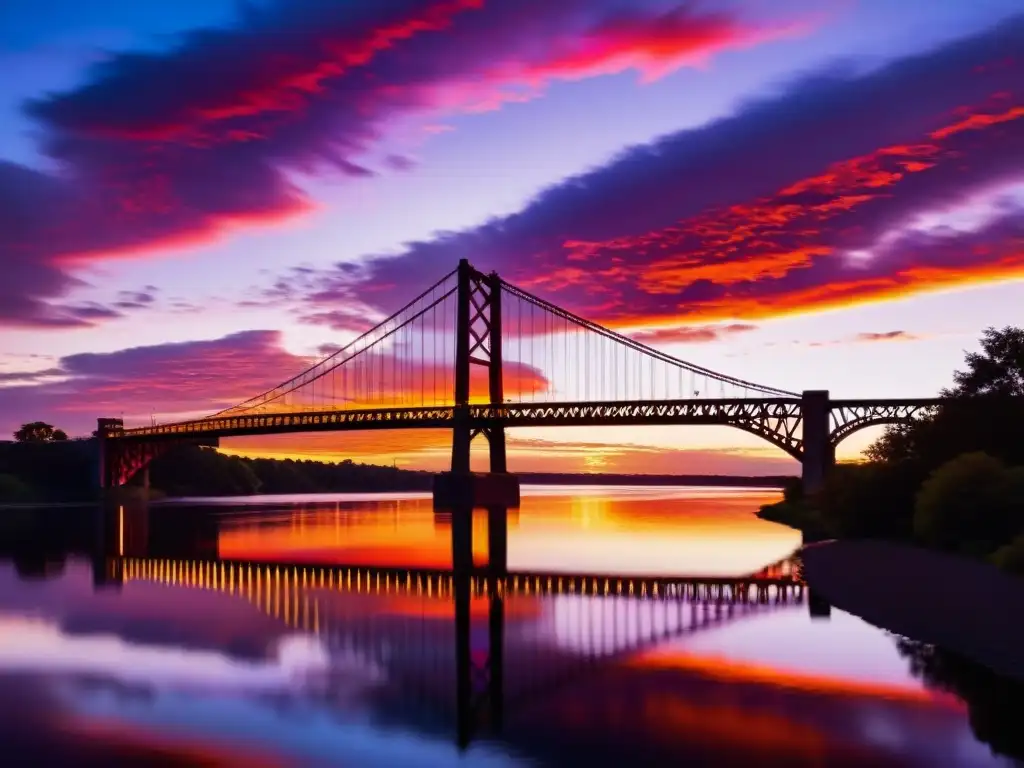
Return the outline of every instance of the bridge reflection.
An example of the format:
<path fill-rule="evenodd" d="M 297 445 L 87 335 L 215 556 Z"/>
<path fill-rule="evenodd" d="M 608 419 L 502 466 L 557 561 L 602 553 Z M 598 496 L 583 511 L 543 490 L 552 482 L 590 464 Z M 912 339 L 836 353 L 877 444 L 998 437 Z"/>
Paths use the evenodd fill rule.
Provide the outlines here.
<path fill-rule="evenodd" d="M 463 745 L 482 730 L 500 731 L 506 706 L 520 706 L 590 670 L 597 665 L 685 635 L 705 630 L 783 605 L 801 604 L 806 594 L 795 563 L 787 561 L 747 578 L 700 580 L 677 577 L 644 578 L 556 574 L 511 574 L 500 576 L 467 572 L 420 571 L 319 564 L 250 563 L 216 560 L 116 557 L 106 559 L 106 582 L 150 581 L 176 587 L 212 590 L 240 597 L 292 629 L 317 637 L 330 650 L 384 670 L 406 691 L 436 710 L 455 715 L 458 742 Z M 555 605 L 553 635 L 562 641 L 544 652 L 533 638 L 521 643 L 505 632 L 506 613 L 521 614 L 516 602 L 533 602 L 537 597 L 564 598 L 563 606 Z M 373 605 L 331 600 L 333 596 L 386 598 L 411 596 L 447 608 L 448 622 L 429 621 L 435 611 L 392 611 L 387 603 Z M 487 636 L 474 630 L 474 603 L 483 603 Z"/>
<path fill-rule="evenodd" d="M 459 746 L 501 731 L 508 713 L 518 711 L 572 681 L 649 647 L 783 607 L 804 604 L 808 597 L 797 560 L 785 560 L 749 575 L 728 577 L 636 576 L 614 574 L 521 572 L 490 566 L 452 570 L 373 567 L 328 563 L 259 562 L 223 559 L 217 555 L 217 520 L 215 516 L 119 509 L 58 547 L 92 557 L 95 586 L 113 590 L 138 582 L 213 591 L 240 598 L 291 630 L 317 638 L 332 656 L 379 670 L 392 684 L 375 693 L 403 706 L 414 706 L 446 731 L 454 723 Z M 11 542 L 14 553 L 32 552 L 52 563 L 58 554 L 47 544 L 52 526 L 40 525 L 21 545 Z M 453 546 L 461 541 L 453 525 Z"/>

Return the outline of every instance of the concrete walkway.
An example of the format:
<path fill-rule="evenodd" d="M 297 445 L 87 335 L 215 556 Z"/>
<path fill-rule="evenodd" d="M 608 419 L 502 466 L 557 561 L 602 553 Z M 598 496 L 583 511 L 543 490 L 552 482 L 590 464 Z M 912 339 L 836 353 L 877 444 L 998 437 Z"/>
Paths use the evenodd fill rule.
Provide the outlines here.
<path fill-rule="evenodd" d="M 890 542 L 850 540 L 811 544 L 801 551 L 808 586 L 838 609 L 858 616 L 876 626 L 914 640 L 936 645 L 970 658 L 1002 675 L 1024 681 L 1024 579 L 1004 573 L 985 563 Z"/>

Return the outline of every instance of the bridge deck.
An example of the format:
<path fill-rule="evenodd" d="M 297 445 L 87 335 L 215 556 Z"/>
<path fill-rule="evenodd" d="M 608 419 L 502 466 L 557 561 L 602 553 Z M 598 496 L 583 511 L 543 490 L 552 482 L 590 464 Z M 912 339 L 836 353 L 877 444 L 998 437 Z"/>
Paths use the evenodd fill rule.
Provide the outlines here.
<path fill-rule="evenodd" d="M 801 400 L 797 398 L 759 398 L 543 403 L 511 403 L 503 405 L 472 404 L 467 407 L 470 424 L 475 427 L 500 423 L 507 427 L 563 426 L 705 425 L 744 423 L 767 419 L 796 419 L 800 417 Z M 456 417 L 456 407 L 442 406 L 366 409 L 332 409 L 260 414 L 228 415 L 169 424 L 140 427 L 109 433 L 108 439 L 150 441 L 327 431 L 384 430 L 452 428 Z M 938 399 L 882 399 L 878 400 L 834 400 L 829 404 L 834 408 L 867 407 L 928 407 L 938 403 Z"/>

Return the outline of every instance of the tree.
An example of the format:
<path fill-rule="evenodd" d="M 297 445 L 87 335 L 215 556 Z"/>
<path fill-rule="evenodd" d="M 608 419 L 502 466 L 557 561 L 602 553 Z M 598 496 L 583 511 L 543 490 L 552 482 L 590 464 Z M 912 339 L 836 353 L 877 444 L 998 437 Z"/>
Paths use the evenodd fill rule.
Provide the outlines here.
<path fill-rule="evenodd" d="M 918 483 L 906 477 L 904 465 L 869 462 L 861 464 L 839 464 L 826 477 L 825 486 L 815 500 L 823 524 L 830 535 L 840 537 L 868 537 L 881 536 L 902 538 L 911 534 L 913 495 Z"/>
<path fill-rule="evenodd" d="M 17 431 L 13 433 L 14 439 L 19 442 L 30 442 L 35 443 L 44 442 L 65 441 L 69 438 L 63 430 L 55 429 L 51 424 L 40 421 L 23 424 Z"/>
<path fill-rule="evenodd" d="M 1024 533 L 1016 538 L 1013 542 L 1002 547 L 993 554 L 991 560 L 995 565 L 1006 571 L 1024 576 Z"/>
<path fill-rule="evenodd" d="M 1020 438 L 1024 425 L 1024 329 L 1008 327 L 1001 330 L 985 329 L 981 342 L 981 351 L 967 354 L 965 358 L 966 368 L 953 373 L 955 385 L 941 393 L 946 400 L 932 412 L 907 424 L 891 426 L 866 452 L 870 461 L 888 464 L 906 464 L 909 478 L 915 476 L 920 484 L 936 468 L 964 453 L 981 451 L 1010 465 L 1024 464 L 1024 442 Z"/>
<path fill-rule="evenodd" d="M 968 353 L 965 359 L 967 370 L 954 372 L 955 387 L 942 392 L 944 397 L 972 397 L 981 396 L 1024 397 L 1024 329 L 1008 326 L 1000 330 L 990 327 L 984 331 L 981 341 L 982 352 Z"/>
<path fill-rule="evenodd" d="M 914 533 L 926 543 L 946 550 L 958 550 L 987 555 L 1015 534 L 1019 521 L 1013 520 L 1013 507 L 1018 505 L 1011 495 L 1019 495 L 1020 473 L 1008 472 L 1001 461 L 984 453 L 975 452 L 962 455 L 944 464 L 932 473 L 918 491 L 914 512 Z"/>
<path fill-rule="evenodd" d="M 967 704 L 971 729 L 978 740 L 988 744 L 994 753 L 1024 760 L 1024 732 L 1021 728 L 1019 713 L 1024 705 L 1024 684 L 1017 680 L 998 675 L 986 667 L 951 651 L 909 639 L 896 638 L 898 653 L 909 661 L 911 673 L 922 680 L 927 687 L 954 694 Z"/>
<path fill-rule="evenodd" d="M 33 494 L 31 487 L 26 484 L 19 478 L 13 475 L 0 473 L 0 502 L 23 502 L 32 500 Z"/>

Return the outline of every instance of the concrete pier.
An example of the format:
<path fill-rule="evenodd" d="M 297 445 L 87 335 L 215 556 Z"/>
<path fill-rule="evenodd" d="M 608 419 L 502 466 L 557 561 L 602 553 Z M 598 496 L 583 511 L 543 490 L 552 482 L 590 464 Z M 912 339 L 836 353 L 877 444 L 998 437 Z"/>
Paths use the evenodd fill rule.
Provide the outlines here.
<path fill-rule="evenodd" d="M 506 509 L 520 507 L 520 485 L 517 475 L 502 473 L 447 473 L 435 474 L 433 492 L 433 505 L 435 509 L 491 508 L 498 507 Z"/>
<path fill-rule="evenodd" d="M 809 615 L 812 620 L 829 620 L 831 617 L 831 605 L 826 598 L 813 589 L 808 588 L 808 611 Z"/>
<path fill-rule="evenodd" d="M 491 575 L 498 576 L 506 576 L 508 569 L 508 512 L 506 508 L 500 507 L 490 507 L 488 511 L 488 570 Z"/>
<path fill-rule="evenodd" d="M 834 450 L 830 443 L 830 399 L 828 390 L 811 390 L 803 392 L 801 400 L 803 445 L 802 476 L 804 494 L 816 493 L 823 487 L 827 473 L 835 463 Z"/>

